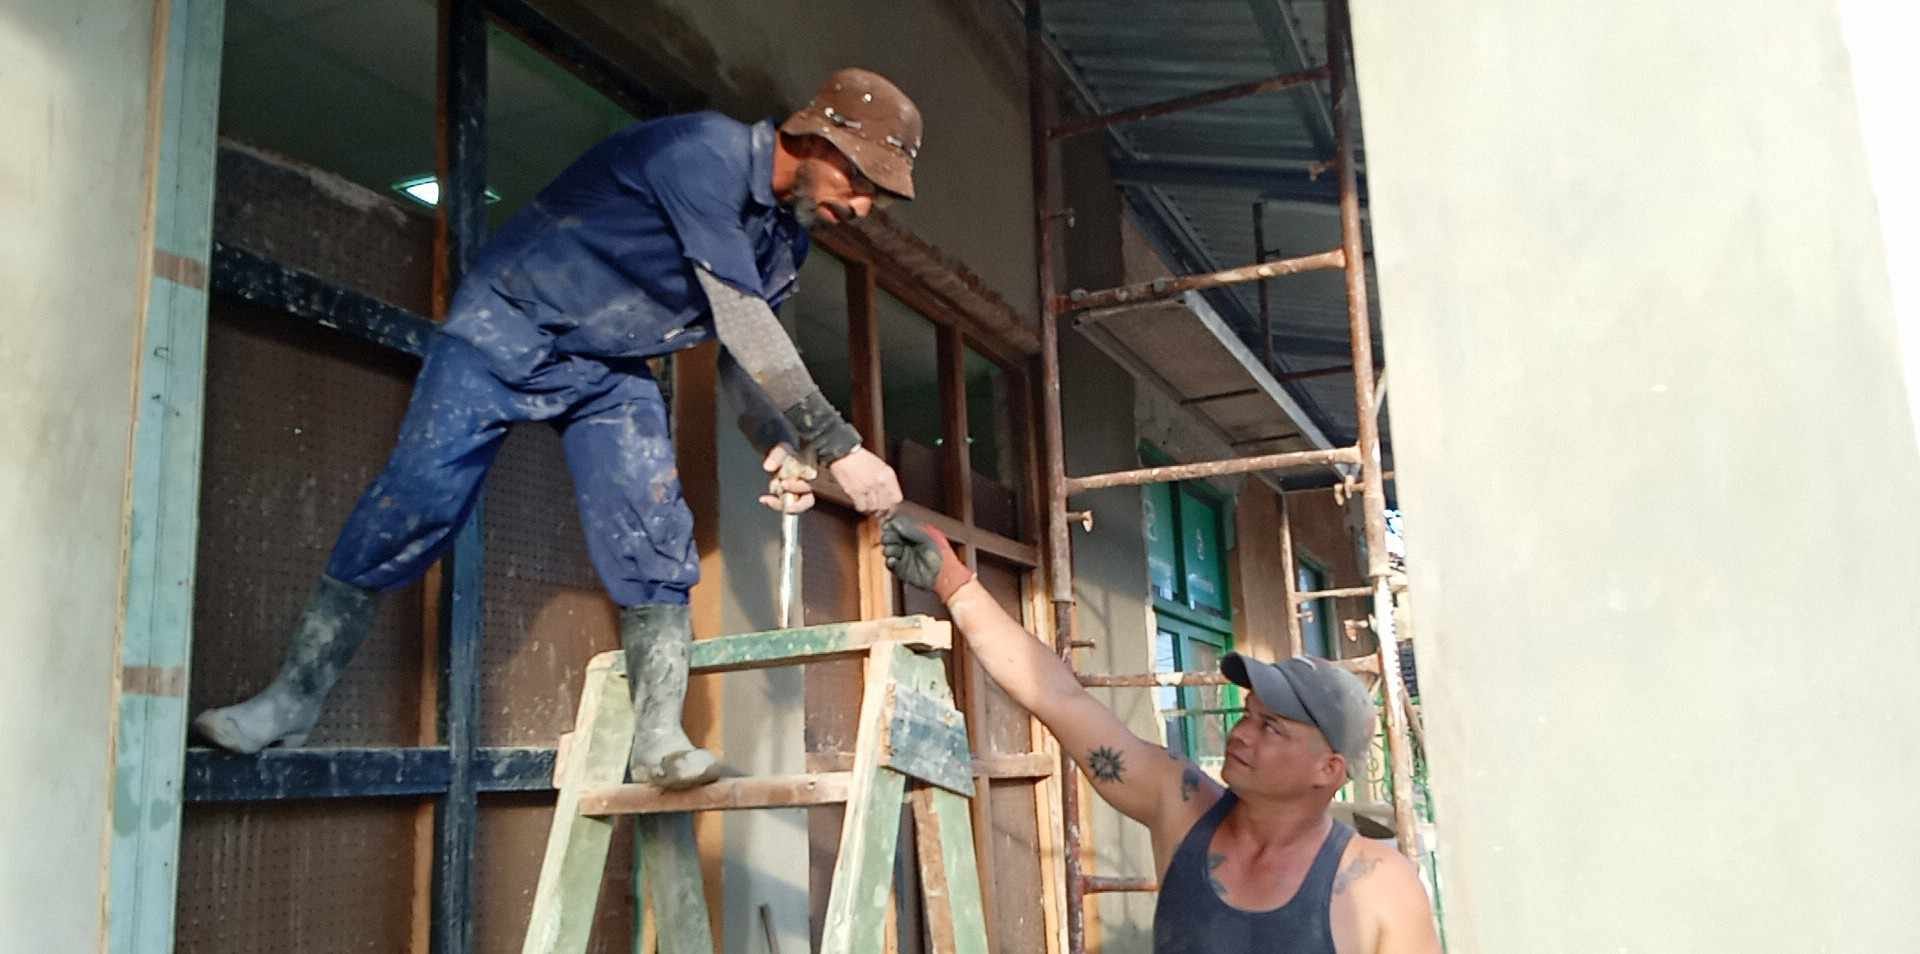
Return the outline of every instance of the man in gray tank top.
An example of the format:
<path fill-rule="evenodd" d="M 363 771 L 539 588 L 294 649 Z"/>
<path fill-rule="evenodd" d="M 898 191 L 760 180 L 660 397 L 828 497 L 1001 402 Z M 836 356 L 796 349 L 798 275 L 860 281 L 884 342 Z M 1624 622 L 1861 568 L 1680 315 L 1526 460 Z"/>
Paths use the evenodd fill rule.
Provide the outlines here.
<path fill-rule="evenodd" d="M 1271 664 L 1232 654 L 1222 660 L 1222 672 L 1248 691 L 1246 714 L 1229 733 L 1221 787 L 1191 763 L 1136 735 L 1085 690 L 1063 662 L 1015 621 L 979 583 L 937 529 L 894 518 L 883 530 L 887 566 L 906 583 L 930 590 L 947 605 L 954 625 L 995 683 L 1048 727 L 1109 805 L 1149 828 L 1161 886 L 1154 927 L 1154 954 L 1438 954 L 1440 948 L 1425 891 L 1412 864 L 1388 845 L 1353 837 L 1352 829 L 1330 816 L 1328 805 L 1353 768 L 1360 766 L 1373 731 L 1374 708 L 1357 677 L 1306 656 Z"/>

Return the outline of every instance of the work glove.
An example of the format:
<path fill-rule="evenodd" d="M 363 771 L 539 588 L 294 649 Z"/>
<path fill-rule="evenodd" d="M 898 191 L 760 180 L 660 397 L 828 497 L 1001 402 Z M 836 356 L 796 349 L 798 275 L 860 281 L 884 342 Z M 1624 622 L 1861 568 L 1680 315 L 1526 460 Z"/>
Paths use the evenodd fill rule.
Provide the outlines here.
<path fill-rule="evenodd" d="M 855 449 L 830 463 L 827 467 L 835 480 L 852 498 L 857 509 L 864 513 L 889 511 L 903 501 L 902 493 L 894 470 L 876 455 L 862 447 Z"/>
<path fill-rule="evenodd" d="M 896 517 L 887 520 L 882 530 L 882 549 L 888 569 L 903 582 L 932 592 L 944 603 L 964 584 L 974 578 L 974 574 L 953 550 L 947 537 L 938 529 Z"/>
<path fill-rule="evenodd" d="M 759 498 L 760 503 L 778 513 L 797 514 L 810 509 L 816 501 L 810 482 L 817 477 L 817 469 L 804 462 L 787 444 L 778 444 L 763 459 L 763 469 L 769 476 L 768 493 Z"/>

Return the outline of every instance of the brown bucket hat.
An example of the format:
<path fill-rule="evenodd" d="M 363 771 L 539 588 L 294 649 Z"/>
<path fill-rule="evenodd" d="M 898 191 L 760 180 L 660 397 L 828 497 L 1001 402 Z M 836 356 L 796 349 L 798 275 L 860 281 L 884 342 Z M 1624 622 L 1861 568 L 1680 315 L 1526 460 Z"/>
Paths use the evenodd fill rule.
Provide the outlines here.
<path fill-rule="evenodd" d="M 779 128 L 790 135 L 818 135 L 828 140 L 850 159 L 858 171 L 880 188 L 908 200 L 914 197 L 912 171 L 922 140 L 922 118 L 916 106 L 897 86 L 877 73 L 855 67 L 835 71 L 805 107 L 791 115 Z"/>

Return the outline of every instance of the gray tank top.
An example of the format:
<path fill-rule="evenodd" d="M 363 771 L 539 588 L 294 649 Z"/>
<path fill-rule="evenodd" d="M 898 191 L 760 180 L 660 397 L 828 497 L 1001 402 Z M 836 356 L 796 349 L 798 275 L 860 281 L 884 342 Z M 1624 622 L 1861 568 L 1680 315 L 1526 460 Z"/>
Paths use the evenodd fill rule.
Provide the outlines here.
<path fill-rule="evenodd" d="M 1330 922 L 1332 885 L 1343 853 L 1354 831 L 1336 818 L 1294 897 L 1277 909 L 1254 913 L 1229 906 L 1211 887 L 1206 862 L 1212 837 L 1238 798 L 1228 791 L 1190 830 L 1177 849 L 1162 882 L 1154 917 L 1154 954 L 1335 954 Z"/>

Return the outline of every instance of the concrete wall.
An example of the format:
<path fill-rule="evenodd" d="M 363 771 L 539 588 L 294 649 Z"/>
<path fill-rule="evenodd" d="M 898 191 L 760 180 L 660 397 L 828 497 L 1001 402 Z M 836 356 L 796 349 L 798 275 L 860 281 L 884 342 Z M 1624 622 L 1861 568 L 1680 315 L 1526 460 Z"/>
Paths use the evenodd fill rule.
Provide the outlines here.
<path fill-rule="evenodd" d="M 0 357 L 7 369 L 0 386 L 0 519 L 8 545 L 0 549 L 0 637 L 8 654 L 0 670 L 0 781 L 0 923 L 7 924 L 9 949 L 84 952 L 98 946 L 102 923 L 102 853 L 110 802 L 108 740 L 124 543 L 122 533 L 132 410 L 132 349 L 144 301 L 148 202 L 147 101 L 154 7 L 134 0 L 23 0 L 0 11 L 0 127 L 9 131 L 0 166 Z"/>
<path fill-rule="evenodd" d="M 1899 675 L 1919 671 L 1920 461 L 1908 398 L 1919 381 L 1902 361 L 1890 287 L 1883 233 L 1912 235 L 1914 208 L 1876 204 L 1856 101 L 1911 101 L 1912 60 L 1858 89 L 1834 5 L 1789 2 L 1577 6 L 1505 0 L 1445 0 L 1433 4 L 1356 4 L 1374 228 L 1393 384 L 1399 485 L 1410 520 L 1409 554 L 1440 824 L 1445 828 L 1448 929 L 1454 950 L 1481 952 L 1919 950 L 1919 823 L 1904 801 L 1920 778 L 1913 710 Z"/>

